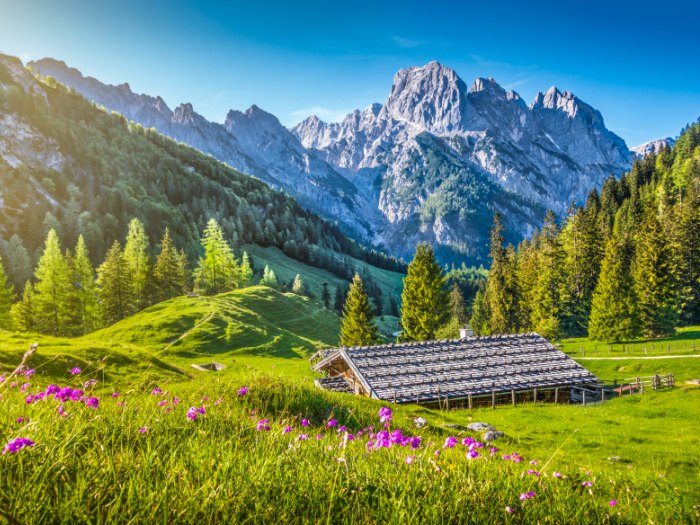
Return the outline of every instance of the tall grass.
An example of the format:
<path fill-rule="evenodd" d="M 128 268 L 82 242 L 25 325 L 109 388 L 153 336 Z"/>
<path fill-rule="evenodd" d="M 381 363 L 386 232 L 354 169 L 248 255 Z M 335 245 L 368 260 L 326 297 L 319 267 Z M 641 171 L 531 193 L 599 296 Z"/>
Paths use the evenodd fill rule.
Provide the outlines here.
<path fill-rule="evenodd" d="M 243 523 L 640 523 L 684 523 L 694 519 L 690 505 L 663 479 L 648 479 L 636 472 L 612 474 L 604 469 L 587 471 L 584 464 L 564 470 L 552 454 L 520 460 L 511 444 L 492 451 L 489 444 L 468 446 L 436 429 L 404 429 L 402 436 L 421 438 L 419 443 L 401 438 L 391 420 L 384 436 L 375 402 L 326 393 L 280 379 L 261 377 L 245 379 L 248 395 L 237 395 L 244 380 L 154 386 L 144 379 L 112 396 L 112 390 L 92 384 L 83 389 L 84 376 L 67 376 L 63 385 L 84 390 L 82 401 L 59 402 L 51 395 L 27 404 L 26 397 L 47 389 L 30 376 L 0 383 L 0 447 L 17 438 L 29 438 L 35 445 L 0 455 L 0 520 L 9 523 L 174 523 L 238 522 Z M 193 421 L 186 416 L 190 407 L 205 409 Z M 85 400 L 99 397 L 99 408 L 90 408 Z M 531 493 L 535 496 L 521 501 L 520 496 Z M 470 449 L 479 455 L 468 459 Z"/>

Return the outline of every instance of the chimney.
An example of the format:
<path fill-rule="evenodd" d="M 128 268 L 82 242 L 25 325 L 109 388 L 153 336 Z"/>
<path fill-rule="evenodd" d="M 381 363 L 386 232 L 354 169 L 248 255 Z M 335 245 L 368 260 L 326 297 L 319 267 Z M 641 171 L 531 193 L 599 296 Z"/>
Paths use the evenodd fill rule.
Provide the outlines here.
<path fill-rule="evenodd" d="M 468 326 L 470 325 L 466 325 L 464 328 L 460 328 L 460 339 L 464 339 L 465 338 L 474 336 L 474 331 Z"/>

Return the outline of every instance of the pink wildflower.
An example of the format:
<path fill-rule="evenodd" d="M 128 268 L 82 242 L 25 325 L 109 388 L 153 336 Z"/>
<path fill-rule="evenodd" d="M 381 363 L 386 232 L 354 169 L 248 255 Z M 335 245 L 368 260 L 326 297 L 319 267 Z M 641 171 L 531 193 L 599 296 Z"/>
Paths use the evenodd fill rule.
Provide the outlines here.
<path fill-rule="evenodd" d="M 239 396 L 246 396 L 248 393 L 248 388 L 244 386 L 242 386 L 242 387 L 238 389 L 237 394 Z"/>
<path fill-rule="evenodd" d="M 412 464 L 414 462 L 415 458 L 415 456 L 407 456 L 405 459 L 405 463 L 408 465 Z"/>
<path fill-rule="evenodd" d="M 335 419 L 330 419 L 327 423 L 327 427 L 331 428 L 336 426 L 337 424 L 337 420 Z"/>
<path fill-rule="evenodd" d="M 618 503 L 618 501 L 616 500 L 610 500 L 609 504 L 611 508 L 612 507 L 615 507 Z"/>
<path fill-rule="evenodd" d="M 309 420 L 307 419 L 302 419 L 301 424 L 304 427 L 308 427 L 309 425 Z"/>
<path fill-rule="evenodd" d="M 392 420 L 392 411 L 390 408 L 386 407 L 382 407 L 379 411 L 380 420 L 383 424 Z"/>
<path fill-rule="evenodd" d="M 81 374 L 82 371 L 80 367 L 75 367 L 70 370 L 70 374 L 73 375 L 77 375 Z"/>
<path fill-rule="evenodd" d="M 32 447 L 36 443 L 27 438 L 17 438 L 7 443 L 3 449 L 2 454 L 7 454 L 8 452 L 13 454 L 26 447 Z"/>

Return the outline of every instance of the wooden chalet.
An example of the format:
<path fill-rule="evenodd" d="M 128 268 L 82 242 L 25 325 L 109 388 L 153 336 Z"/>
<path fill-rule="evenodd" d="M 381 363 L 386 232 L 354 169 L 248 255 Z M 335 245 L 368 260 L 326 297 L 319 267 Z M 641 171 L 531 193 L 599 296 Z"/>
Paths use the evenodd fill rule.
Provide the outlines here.
<path fill-rule="evenodd" d="M 533 401 L 570 402 L 572 391 L 601 384 L 599 379 L 544 338 L 535 333 L 513 335 L 470 337 L 454 340 L 418 342 L 361 347 L 344 347 L 323 351 L 312 358 L 313 370 L 327 374 L 316 381 L 317 386 L 325 389 L 363 395 L 389 402 L 470 407 Z"/>

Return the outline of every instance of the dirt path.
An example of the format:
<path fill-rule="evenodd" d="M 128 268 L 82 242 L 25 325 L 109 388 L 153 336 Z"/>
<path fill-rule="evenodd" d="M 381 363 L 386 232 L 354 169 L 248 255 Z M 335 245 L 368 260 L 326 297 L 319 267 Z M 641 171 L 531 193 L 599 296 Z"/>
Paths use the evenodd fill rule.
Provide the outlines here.
<path fill-rule="evenodd" d="M 629 360 L 633 359 L 638 360 L 670 359 L 685 358 L 700 358 L 700 355 L 696 354 L 689 355 L 667 355 L 651 356 L 637 357 L 632 355 L 625 357 L 572 357 L 576 360 Z"/>
<path fill-rule="evenodd" d="M 197 323 L 191 328 L 183 333 L 163 348 L 160 352 L 164 352 L 172 346 L 185 338 L 198 328 L 198 327 L 207 322 L 215 315 L 213 309 L 206 317 Z"/>

